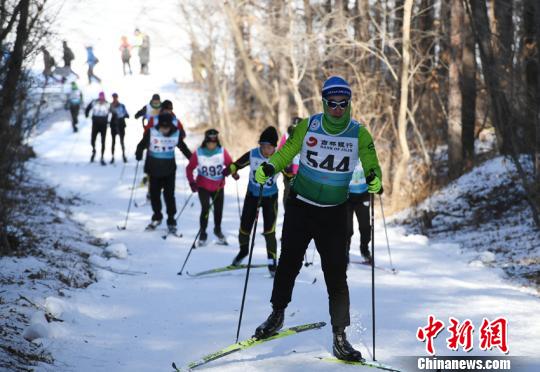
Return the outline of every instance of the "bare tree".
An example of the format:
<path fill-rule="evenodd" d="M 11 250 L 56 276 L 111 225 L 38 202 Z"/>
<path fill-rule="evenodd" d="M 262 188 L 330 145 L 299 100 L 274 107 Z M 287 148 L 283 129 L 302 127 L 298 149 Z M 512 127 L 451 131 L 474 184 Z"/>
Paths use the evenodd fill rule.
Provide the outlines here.
<path fill-rule="evenodd" d="M 403 7 L 403 21 L 402 44 L 402 62 L 401 75 L 400 98 L 399 114 L 397 123 L 398 129 L 398 136 L 401 152 L 401 159 L 397 167 L 396 173 L 394 177 L 392 189 L 394 193 L 400 188 L 400 184 L 406 173 L 409 160 L 411 156 L 410 150 L 407 137 L 407 129 L 408 125 L 407 116 L 408 103 L 409 83 L 410 51 L 410 31 L 413 0 L 405 0 Z M 394 197 L 392 205 L 397 205 L 398 198 Z"/>
<path fill-rule="evenodd" d="M 472 31 L 471 20 L 466 14 L 463 18 L 462 32 L 463 36 L 462 76 L 461 82 L 462 96 L 462 143 L 464 163 L 466 168 L 472 168 L 474 157 L 475 124 L 476 118 L 476 100 L 477 96 L 476 91 L 476 60 L 474 35 Z"/>
<path fill-rule="evenodd" d="M 451 7 L 451 22 L 449 80 L 448 107 L 448 163 L 449 177 L 452 179 L 456 178 L 461 174 L 462 164 L 462 102 L 461 79 L 461 70 L 463 46 L 462 32 L 463 16 L 463 9 L 461 1 L 453 1 Z"/>

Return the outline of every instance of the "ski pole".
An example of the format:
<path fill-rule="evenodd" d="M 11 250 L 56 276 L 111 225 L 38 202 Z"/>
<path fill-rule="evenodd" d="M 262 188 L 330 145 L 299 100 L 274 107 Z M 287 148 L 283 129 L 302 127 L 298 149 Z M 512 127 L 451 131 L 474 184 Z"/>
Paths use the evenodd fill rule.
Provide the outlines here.
<path fill-rule="evenodd" d="M 372 356 L 374 361 L 376 360 L 375 347 L 375 329 L 376 325 L 375 302 L 375 261 L 374 228 L 374 195 L 370 192 L 370 215 L 371 237 L 371 243 L 372 257 L 371 261 L 372 283 L 372 344 L 373 352 Z M 376 176 L 376 175 L 373 169 L 371 169 L 369 174 L 366 178 L 366 183 L 369 184 Z"/>
<path fill-rule="evenodd" d="M 251 265 L 253 252 L 257 226 L 260 208 L 262 202 L 263 190 L 264 184 L 261 184 L 259 190 L 259 197 L 257 202 L 257 206 L 255 219 L 254 226 L 252 232 L 251 248 L 250 249 L 247 268 L 244 287 L 239 318 L 236 336 L 236 342 L 238 342 L 242 319 L 244 306 L 248 283 Z"/>
<path fill-rule="evenodd" d="M 178 275 L 182 275 L 182 273 L 185 267 L 193 249 L 195 249 L 196 243 L 202 231 L 202 225 L 195 237 L 190 249 L 185 259 L 181 269 L 177 274 Z M 213 207 L 214 202 L 219 193 L 221 189 L 217 189 L 216 194 L 212 200 L 209 207 L 208 211 L 204 219 L 208 219 L 210 213 Z"/>
<path fill-rule="evenodd" d="M 135 171 L 131 193 L 128 205 L 128 207 L 126 215 L 125 223 L 123 227 L 117 226 L 118 230 L 126 230 L 127 226 L 128 218 L 132 202 L 134 194 L 135 189 L 135 185 L 138 171 L 139 161 L 137 161 Z"/>
<path fill-rule="evenodd" d="M 181 209 L 175 218 L 176 219 L 178 219 L 181 215 L 186 207 L 188 205 L 189 201 L 193 195 L 193 193 L 191 193 L 186 200 L 186 201 Z"/>
<path fill-rule="evenodd" d="M 393 265 L 392 260 L 391 253 L 388 236 L 387 232 L 387 228 L 385 220 L 384 210 L 383 209 L 382 197 L 383 196 L 379 195 L 380 204 L 382 217 L 383 218 L 383 222 L 385 233 L 387 246 L 390 264 L 391 269 L 393 273 L 396 273 L 396 271 Z"/>
<path fill-rule="evenodd" d="M 235 182 L 236 186 L 237 202 L 239 217 L 241 220 L 241 213 L 240 202 L 239 193 L 238 184 L 236 180 Z"/>
<path fill-rule="evenodd" d="M 373 356 L 373 360 L 376 361 L 375 348 L 375 331 L 376 323 L 375 316 L 376 318 L 375 309 L 375 261 L 374 238 L 374 195 L 370 193 L 370 207 L 371 209 L 370 214 L 371 226 L 372 260 L 371 264 L 372 274 L 372 338 Z"/>

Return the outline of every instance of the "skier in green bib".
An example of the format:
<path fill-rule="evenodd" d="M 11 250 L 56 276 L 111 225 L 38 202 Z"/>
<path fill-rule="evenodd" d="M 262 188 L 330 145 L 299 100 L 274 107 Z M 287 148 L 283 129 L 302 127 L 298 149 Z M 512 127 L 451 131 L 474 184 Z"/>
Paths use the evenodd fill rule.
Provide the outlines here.
<path fill-rule="evenodd" d="M 295 155 L 300 154 L 299 170 L 292 184 L 285 211 L 282 235 L 282 249 L 274 280 L 271 301 L 273 310 L 268 319 L 256 329 L 255 336 L 260 339 L 271 336 L 283 326 L 285 308 L 291 300 L 295 279 L 300 270 L 306 249 L 313 238 L 319 254 L 329 297 L 329 308 L 333 333 L 333 353 L 339 360 L 360 361 L 363 355 L 346 340 L 345 328 L 350 325 L 349 304 L 349 295 L 346 272 L 347 266 L 347 203 L 349 184 L 356 165 L 359 160 L 368 177 L 368 193 L 382 193 L 382 175 L 372 137 L 363 125 L 351 118 L 351 90 L 349 84 L 341 77 L 333 76 L 325 81 L 322 90 L 323 112 L 302 120 L 282 148 L 256 170 L 256 181 L 262 184 L 275 174 L 283 170 L 293 159 Z"/>

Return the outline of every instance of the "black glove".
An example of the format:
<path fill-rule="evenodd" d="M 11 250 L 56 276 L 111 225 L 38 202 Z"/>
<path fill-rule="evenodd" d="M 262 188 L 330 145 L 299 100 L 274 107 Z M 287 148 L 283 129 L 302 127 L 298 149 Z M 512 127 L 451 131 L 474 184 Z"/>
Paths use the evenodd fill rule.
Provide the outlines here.
<path fill-rule="evenodd" d="M 136 159 L 137 161 L 141 161 L 143 156 L 142 152 L 137 151 L 135 154 Z"/>
<path fill-rule="evenodd" d="M 261 165 L 264 173 L 266 177 L 271 177 L 275 174 L 275 170 L 274 166 L 268 163 L 265 162 Z"/>

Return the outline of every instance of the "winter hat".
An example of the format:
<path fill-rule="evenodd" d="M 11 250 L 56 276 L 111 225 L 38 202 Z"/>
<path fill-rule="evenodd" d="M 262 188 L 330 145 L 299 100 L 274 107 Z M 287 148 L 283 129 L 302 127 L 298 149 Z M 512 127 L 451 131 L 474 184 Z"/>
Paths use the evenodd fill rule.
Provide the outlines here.
<path fill-rule="evenodd" d="M 207 142 L 218 142 L 218 136 L 219 132 L 215 129 L 207 129 L 204 134 L 205 136 L 204 141 Z"/>
<path fill-rule="evenodd" d="M 161 104 L 160 110 L 173 110 L 173 105 L 171 101 L 169 100 L 164 100 Z"/>
<path fill-rule="evenodd" d="M 105 100 L 105 94 L 102 90 L 100 93 L 99 91 L 98 98 L 101 100 Z"/>
<path fill-rule="evenodd" d="M 156 100 L 159 101 L 160 101 L 160 95 L 158 94 L 153 94 L 151 100 L 152 101 Z"/>
<path fill-rule="evenodd" d="M 272 127 L 267 127 L 261 134 L 259 140 L 259 144 L 269 144 L 275 147 L 277 146 L 278 136 L 277 130 L 274 127 L 270 126 Z"/>
<path fill-rule="evenodd" d="M 173 121 L 174 119 L 172 115 L 168 113 L 162 113 L 164 114 L 160 114 L 158 118 L 158 125 L 163 126 L 163 127 L 168 126 L 172 127 L 173 125 Z"/>
<path fill-rule="evenodd" d="M 335 95 L 340 95 L 347 96 L 349 100 L 352 95 L 351 89 L 347 81 L 341 77 L 337 76 L 332 76 L 326 80 L 323 85 L 322 92 L 322 97 L 326 99 L 327 97 Z"/>
<path fill-rule="evenodd" d="M 118 96 L 118 94 L 117 93 L 113 93 L 112 96 L 113 98 L 117 98 Z"/>

